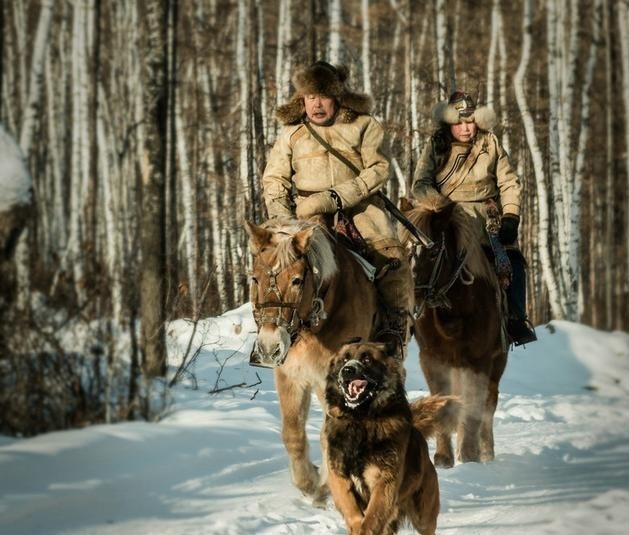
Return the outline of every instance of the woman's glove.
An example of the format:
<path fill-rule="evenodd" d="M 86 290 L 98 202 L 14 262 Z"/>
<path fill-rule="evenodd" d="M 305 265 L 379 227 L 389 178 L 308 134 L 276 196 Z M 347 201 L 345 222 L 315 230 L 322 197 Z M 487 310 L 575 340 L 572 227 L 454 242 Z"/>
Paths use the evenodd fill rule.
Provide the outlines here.
<path fill-rule="evenodd" d="M 298 219 L 307 219 L 318 214 L 333 213 L 337 211 L 337 203 L 330 190 L 323 191 L 313 194 L 303 199 L 297 204 L 296 211 L 296 215 Z"/>
<path fill-rule="evenodd" d="M 498 234 L 498 238 L 500 242 L 504 245 L 509 245 L 514 243 L 517 239 L 518 235 L 519 217 L 513 214 L 504 214 L 502 217 L 500 229 Z"/>

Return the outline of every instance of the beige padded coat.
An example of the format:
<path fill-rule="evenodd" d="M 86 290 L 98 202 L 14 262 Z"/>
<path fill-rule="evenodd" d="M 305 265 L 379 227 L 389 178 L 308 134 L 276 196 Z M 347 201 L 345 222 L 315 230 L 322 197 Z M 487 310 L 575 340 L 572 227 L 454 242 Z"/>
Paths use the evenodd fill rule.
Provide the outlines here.
<path fill-rule="evenodd" d="M 464 143 L 452 142 L 450 154 L 445 164 L 437 170 L 437 160 L 432 138 L 425 148 L 415 170 L 412 189 L 413 194 L 418 199 L 436 190 L 454 201 L 470 206 L 485 216 L 484 201 L 494 198 L 498 200 L 503 212 L 520 216 L 521 182 L 510 164 L 508 156 L 493 133 L 479 130 L 472 143 Z"/>
<path fill-rule="evenodd" d="M 390 217 L 385 213 L 379 200 L 371 195 L 384 186 L 389 176 L 389 164 L 381 150 L 384 132 L 379 122 L 369 115 L 357 115 L 349 121 L 338 120 L 330 126 L 311 125 L 319 135 L 361 170 L 359 177 L 345 164 L 327 151 L 309 132 L 302 123 L 284 126 L 270 153 L 263 177 L 263 194 L 269 217 L 295 217 L 291 205 L 291 195 L 295 187 L 294 199 L 297 204 L 311 193 L 334 189 L 340 198 L 345 212 L 351 215 L 356 226 L 372 249 L 378 249 L 399 243 Z"/>

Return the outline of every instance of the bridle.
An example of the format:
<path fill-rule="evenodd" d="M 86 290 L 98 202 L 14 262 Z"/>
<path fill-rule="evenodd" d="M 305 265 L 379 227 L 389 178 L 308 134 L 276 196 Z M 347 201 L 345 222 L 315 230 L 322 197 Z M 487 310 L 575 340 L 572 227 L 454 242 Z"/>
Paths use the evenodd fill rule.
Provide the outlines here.
<path fill-rule="evenodd" d="M 269 279 L 269 285 L 264 294 L 264 301 L 259 303 L 252 300 L 254 321 L 258 327 L 264 324 L 272 324 L 285 329 L 288 333 L 292 343 L 296 339 L 299 331 L 305 328 L 317 327 L 321 321 L 327 317 L 324 307 L 324 301 L 319 295 L 321 284 L 315 284 L 315 290 L 310 311 L 307 315 L 307 319 L 302 319 L 297 312 L 301 306 L 308 273 L 312 272 L 314 284 L 318 268 L 311 268 L 307 262 L 297 300 L 293 301 L 285 301 L 277 284 L 277 276 L 291 266 L 281 269 L 274 269 L 267 266 L 266 273 Z M 282 312 L 286 308 L 289 312 L 289 319 L 285 318 Z M 277 309 L 276 315 L 267 313 L 267 309 Z M 270 294 L 274 294 L 277 300 L 269 300 Z"/>
<path fill-rule="evenodd" d="M 471 285 L 474 281 L 474 275 L 467 269 L 466 264 L 469 254 L 468 250 L 463 250 L 462 253 L 457 254 L 456 267 L 449 279 L 441 287 L 437 288 L 437 282 L 439 279 L 446 260 L 448 256 L 445 239 L 445 233 L 442 231 L 439 249 L 433 267 L 431 274 L 427 283 L 423 283 L 416 282 L 414 287 L 416 295 L 418 291 L 424 290 L 424 296 L 420 304 L 415 306 L 414 316 L 417 320 L 422 314 L 426 306 L 430 308 L 442 308 L 451 309 L 451 304 L 447 294 L 458 279 L 465 285 Z M 412 256 L 416 264 L 419 262 L 421 253 L 420 246 L 414 248 Z"/>

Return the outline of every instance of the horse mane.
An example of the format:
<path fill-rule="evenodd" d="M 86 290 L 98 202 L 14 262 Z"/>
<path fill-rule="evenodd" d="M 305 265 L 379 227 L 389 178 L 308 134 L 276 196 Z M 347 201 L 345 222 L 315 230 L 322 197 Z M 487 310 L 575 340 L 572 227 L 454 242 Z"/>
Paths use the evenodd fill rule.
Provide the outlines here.
<path fill-rule="evenodd" d="M 310 221 L 300 221 L 293 219 L 274 218 L 266 222 L 261 226 L 274 234 L 270 242 L 276 247 L 272 257 L 275 269 L 283 269 L 294 263 L 301 256 L 301 252 L 296 250 L 293 239 L 296 234 L 305 230 L 312 230 L 308 243 L 304 253 L 309 264 L 313 269 L 318 285 L 328 282 L 338 274 L 339 268 L 334 251 L 333 240 L 325 227 L 318 223 Z"/>
<path fill-rule="evenodd" d="M 417 202 L 416 206 L 406 214 L 409 220 L 421 230 L 429 235 L 431 234 L 430 223 L 432 218 L 442 212 L 451 210 L 449 218 L 455 230 L 456 247 L 458 252 L 467 251 L 467 269 L 476 277 L 491 281 L 495 280 L 495 272 L 482 247 L 483 237 L 478 229 L 483 228 L 484 224 L 480 225 L 474 221 L 474 217 L 460 205 L 440 195 L 428 196 Z M 404 228 L 399 235 L 403 244 L 409 243 L 412 238 L 410 232 Z"/>

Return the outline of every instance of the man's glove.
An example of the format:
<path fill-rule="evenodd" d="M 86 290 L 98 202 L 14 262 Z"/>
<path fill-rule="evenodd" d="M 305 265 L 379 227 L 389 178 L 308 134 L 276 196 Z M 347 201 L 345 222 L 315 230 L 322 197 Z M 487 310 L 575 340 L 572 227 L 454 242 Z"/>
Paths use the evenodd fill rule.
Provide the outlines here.
<path fill-rule="evenodd" d="M 500 229 L 498 233 L 498 238 L 500 242 L 504 245 L 510 245 L 514 243 L 517 239 L 518 235 L 519 217 L 513 214 L 504 214 L 502 217 Z"/>
<path fill-rule="evenodd" d="M 301 200 L 296 207 L 296 215 L 298 219 L 307 219 L 317 214 L 334 213 L 338 210 L 337 202 L 333 196 L 331 190 L 327 190 L 313 194 Z"/>

